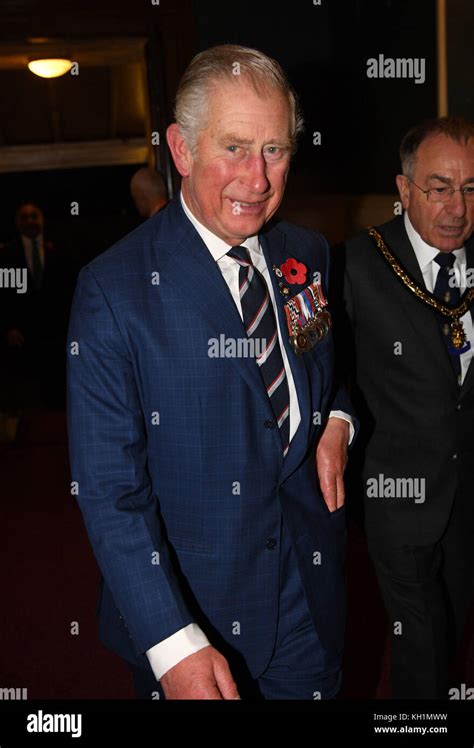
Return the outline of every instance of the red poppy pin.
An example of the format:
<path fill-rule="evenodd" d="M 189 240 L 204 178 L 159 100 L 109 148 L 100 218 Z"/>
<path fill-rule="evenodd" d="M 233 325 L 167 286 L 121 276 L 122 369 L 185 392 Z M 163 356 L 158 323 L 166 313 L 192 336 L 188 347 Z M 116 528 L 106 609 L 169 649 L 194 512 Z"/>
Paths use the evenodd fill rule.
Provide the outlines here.
<path fill-rule="evenodd" d="M 46 241 L 45 246 L 46 250 L 51 251 L 52 251 L 55 249 L 54 244 L 50 241 Z"/>
<path fill-rule="evenodd" d="M 305 265 L 293 258 L 289 258 L 279 267 L 287 283 L 292 284 L 299 284 L 301 285 L 305 283 L 307 278 L 307 269 Z"/>

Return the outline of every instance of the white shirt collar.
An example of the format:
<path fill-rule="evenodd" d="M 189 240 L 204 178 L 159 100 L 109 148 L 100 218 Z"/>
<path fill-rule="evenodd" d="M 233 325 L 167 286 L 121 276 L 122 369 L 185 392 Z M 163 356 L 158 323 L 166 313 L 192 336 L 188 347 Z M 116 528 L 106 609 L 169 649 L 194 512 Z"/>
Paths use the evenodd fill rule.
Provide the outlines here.
<path fill-rule="evenodd" d="M 229 245 L 203 225 L 192 213 L 185 201 L 181 190 L 180 198 L 183 209 L 187 217 L 200 235 L 215 261 L 217 262 L 221 259 L 226 256 L 232 245 Z M 253 252 L 261 253 L 258 235 L 253 235 L 240 244 L 243 245 Z"/>
<path fill-rule="evenodd" d="M 426 243 L 415 229 L 409 218 L 407 210 L 404 214 L 405 227 L 419 264 L 422 274 L 438 254 L 440 250 Z M 465 264 L 465 246 L 453 251 L 458 263 Z"/>

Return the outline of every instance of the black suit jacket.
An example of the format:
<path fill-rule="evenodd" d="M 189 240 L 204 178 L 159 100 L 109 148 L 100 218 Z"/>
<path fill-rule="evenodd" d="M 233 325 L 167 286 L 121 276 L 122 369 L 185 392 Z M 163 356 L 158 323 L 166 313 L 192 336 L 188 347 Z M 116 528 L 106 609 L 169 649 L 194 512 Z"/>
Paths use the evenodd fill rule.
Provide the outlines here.
<path fill-rule="evenodd" d="M 354 403 L 361 421 L 361 435 L 357 449 L 367 531 L 374 535 L 401 543 L 430 543 L 440 538 L 447 524 L 456 491 L 473 491 L 474 464 L 474 367 L 472 363 L 460 389 L 440 331 L 437 315 L 414 296 L 393 273 L 365 230 L 335 253 L 343 285 L 344 311 L 336 322 L 336 340 L 339 336 L 339 359 L 344 360 L 352 375 Z M 420 286 L 425 289 L 422 275 L 401 216 L 377 228 L 389 248 Z M 425 478 L 425 502 L 406 497 L 367 497 L 367 480 L 381 476 L 393 478 Z M 466 245 L 467 267 L 474 267 L 474 240 L 472 236 Z"/>
<path fill-rule="evenodd" d="M 25 339 L 25 350 L 37 353 L 39 347 L 49 344 L 65 343 L 69 311 L 75 280 L 75 268 L 66 253 L 56 247 L 49 239 L 45 238 L 44 243 L 45 260 L 41 286 L 38 290 L 28 269 L 27 272 L 27 292 L 20 294 L 14 289 L 2 289 L 1 317 L 0 328 L 3 343 L 6 331 L 14 327 L 20 329 Z M 19 237 L 0 250 L 0 268 L 28 268 L 22 242 Z"/>

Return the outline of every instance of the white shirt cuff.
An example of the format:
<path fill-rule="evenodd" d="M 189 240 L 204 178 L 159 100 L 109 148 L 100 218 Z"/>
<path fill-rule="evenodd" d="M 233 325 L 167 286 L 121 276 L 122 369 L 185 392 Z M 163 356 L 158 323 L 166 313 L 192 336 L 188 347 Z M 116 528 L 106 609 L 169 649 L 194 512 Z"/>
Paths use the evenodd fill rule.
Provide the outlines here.
<path fill-rule="evenodd" d="M 145 651 L 156 679 L 159 681 L 164 674 L 186 657 L 196 652 L 205 647 L 210 645 L 209 641 L 197 624 L 192 623 L 179 630 L 169 637 Z"/>
<path fill-rule="evenodd" d="M 330 411 L 329 417 L 335 417 L 344 420 L 349 423 L 350 431 L 348 443 L 350 445 L 352 442 L 355 433 L 355 429 L 353 424 L 353 420 L 351 416 L 347 414 L 342 411 L 336 410 Z"/>

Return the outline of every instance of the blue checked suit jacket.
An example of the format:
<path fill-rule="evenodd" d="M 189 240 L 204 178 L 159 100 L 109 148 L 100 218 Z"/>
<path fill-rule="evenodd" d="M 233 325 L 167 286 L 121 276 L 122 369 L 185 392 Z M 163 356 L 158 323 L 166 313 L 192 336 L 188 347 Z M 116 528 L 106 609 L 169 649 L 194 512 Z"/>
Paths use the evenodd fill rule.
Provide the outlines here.
<path fill-rule="evenodd" d="M 278 537 L 282 511 L 288 525 L 313 620 L 323 646 L 333 654 L 342 651 L 344 624 L 343 568 L 345 537 L 345 509 L 329 513 L 318 486 L 314 457 L 316 440 L 330 408 L 352 412 L 344 391 L 334 392 L 332 333 L 300 357 L 293 352 L 284 333 L 301 413 L 301 423 L 284 460 L 278 429 L 267 427 L 274 417 L 257 364 L 253 358 L 214 358 L 207 355 L 211 338 L 246 338 L 242 322 L 221 272 L 177 200 L 82 269 L 75 292 L 68 335 L 68 415 L 72 480 L 103 580 L 99 608 L 101 641 L 133 664 L 147 664 L 146 650 L 193 621 L 200 624 L 212 643 L 225 642 L 244 657 L 253 676 L 258 678 L 271 656 L 278 616 L 279 551 L 267 540 Z M 317 270 L 327 288 L 329 253 L 326 240 L 319 234 L 283 222 L 264 229 L 260 239 L 269 269 L 293 256 L 308 267 L 308 285 Z M 281 328 L 287 330 L 278 280 L 271 270 Z M 305 286 L 291 285 L 292 296 Z"/>

